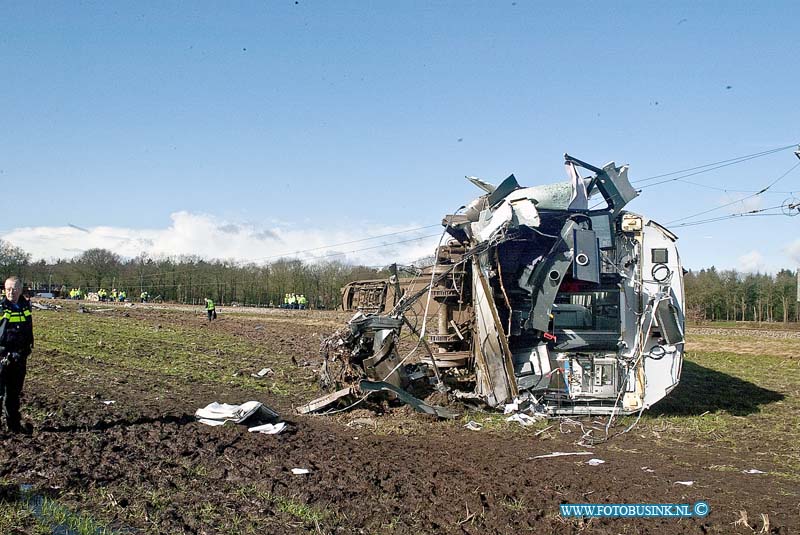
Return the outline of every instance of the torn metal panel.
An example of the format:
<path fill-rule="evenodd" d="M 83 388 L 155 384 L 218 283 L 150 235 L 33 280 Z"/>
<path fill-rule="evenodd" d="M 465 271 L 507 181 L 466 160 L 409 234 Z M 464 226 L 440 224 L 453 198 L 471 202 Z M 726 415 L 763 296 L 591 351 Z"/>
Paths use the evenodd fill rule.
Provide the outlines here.
<path fill-rule="evenodd" d="M 484 275 L 479 265 L 477 258 L 473 262 L 473 301 L 475 309 L 476 323 L 475 335 L 477 339 L 475 344 L 477 361 L 478 393 L 486 397 L 487 405 L 494 406 L 505 403 L 517 396 L 517 387 L 513 375 L 513 366 L 506 336 L 501 325 L 494 301 L 491 295 Z"/>
<path fill-rule="evenodd" d="M 503 181 L 488 195 L 488 205 L 493 206 L 497 203 L 502 200 L 512 192 L 520 187 L 514 175 L 512 174 Z"/>
<path fill-rule="evenodd" d="M 324 409 L 330 407 L 342 399 L 352 395 L 356 392 L 356 388 L 353 386 L 349 386 L 336 391 L 316 399 L 306 404 L 296 408 L 296 411 L 301 414 L 306 414 Z"/>
<path fill-rule="evenodd" d="M 436 263 L 421 274 L 427 285 L 403 288 L 391 311 L 384 301 L 374 313 L 352 319 L 345 334 L 327 341 L 321 383 L 331 390 L 363 380 L 392 382 L 394 388 L 449 390 L 456 399 L 480 399 L 491 408 L 525 396 L 552 415 L 631 413 L 658 401 L 677 385 L 682 367 L 684 311 L 682 271 L 673 233 L 642 216 L 623 210 L 638 194 L 627 179 L 628 167 L 609 163 L 599 168 L 565 154 L 567 182 L 522 188 L 513 174 L 496 186 L 482 180 L 467 177 L 485 193 L 465 205 L 464 213 L 445 216 L 442 223 L 452 240 L 437 249 Z M 404 325 L 423 338 L 411 354 L 399 359 L 395 341 Z M 379 297 L 383 287 L 365 281 L 347 286 L 352 303 L 355 289 Z M 590 198 L 600 194 L 606 206 L 589 208 Z M 583 178 L 580 168 L 592 174 Z"/>
<path fill-rule="evenodd" d="M 359 386 L 360 390 L 364 392 L 382 391 L 389 392 L 396 396 L 401 401 L 411 406 L 417 411 L 447 419 L 452 419 L 458 417 L 459 415 L 442 407 L 427 404 L 394 385 L 385 382 L 377 381 L 360 381 Z"/>
<path fill-rule="evenodd" d="M 493 185 L 477 177 L 470 176 L 465 177 L 472 183 L 481 189 L 488 193 L 494 192 L 497 188 Z"/>

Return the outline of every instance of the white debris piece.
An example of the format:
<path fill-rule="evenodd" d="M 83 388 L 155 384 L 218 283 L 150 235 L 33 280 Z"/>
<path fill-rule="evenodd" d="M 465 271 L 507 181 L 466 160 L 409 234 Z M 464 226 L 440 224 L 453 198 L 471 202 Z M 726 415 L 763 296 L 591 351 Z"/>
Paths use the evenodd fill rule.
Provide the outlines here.
<path fill-rule="evenodd" d="M 529 458 L 530 459 L 536 459 L 556 457 L 564 456 L 585 455 L 591 455 L 592 452 L 585 451 L 583 452 L 554 452 L 550 454 L 541 455 Z"/>
<path fill-rule="evenodd" d="M 678 484 L 686 486 L 692 486 L 694 483 L 694 481 L 676 481 L 675 484 Z"/>
<path fill-rule="evenodd" d="M 519 403 L 515 400 L 514 402 L 506 404 L 504 407 L 504 414 L 508 414 L 515 413 L 519 410 Z"/>
<path fill-rule="evenodd" d="M 483 428 L 483 424 L 473 421 L 469 421 L 468 423 L 464 425 L 464 427 L 470 430 L 475 431 L 479 431 Z"/>
<path fill-rule="evenodd" d="M 751 469 L 747 470 L 744 470 L 743 473 L 748 474 L 765 474 L 766 472 L 758 470 L 759 469 Z"/>
<path fill-rule="evenodd" d="M 301 468 L 292 468 L 291 471 L 294 475 L 302 475 L 311 473 L 309 469 Z"/>
<path fill-rule="evenodd" d="M 262 368 L 259 372 L 250 375 L 253 377 L 261 378 L 266 376 L 270 376 L 274 375 L 274 371 L 270 368 Z"/>
<path fill-rule="evenodd" d="M 105 404 L 106 405 L 110 405 L 115 403 L 115 400 L 105 400 L 101 402 Z"/>
<path fill-rule="evenodd" d="M 505 419 L 509 422 L 516 422 L 524 426 L 528 426 L 533 424 L 539 419 L 529 415 L 525 413 L 517 413 Z"/>
<path fill-rule="evenodd" d="M 249 401 L 241 405 L 228 404 L 213 402 L 205 407 L 197 410 L 195 416 L 199 422 L 207 425 L 216 426 L 222 425 L 228 422 L 241 423 L 245 420 L 255 415 L 267 419 L 278 420 L 279 416 L 276 412 L 257 401 Z"/>
<path fill-rule="evenodd" d="M 654 473 L 655 471 L 655 470 L 650 468 L 646 466 L 640 468 L 642 469 L 642 470 L 649 473 Z"/>
<path fill-rule="evenodd" d="M 248 431 L 251 432 L 256 432 L 264 434 L 278 434 L 284 431 L 286 427 L 286 422 L 280 422 L 276 424 L 265 424 L 249 428 Z"/>
<path fill-rule="evenodd" d="M 597 466 L 601 464 L 604 464 L 606 461 L 597 458 L 593 458 L 585 462 L 587 464 L 591 466 Z"/>

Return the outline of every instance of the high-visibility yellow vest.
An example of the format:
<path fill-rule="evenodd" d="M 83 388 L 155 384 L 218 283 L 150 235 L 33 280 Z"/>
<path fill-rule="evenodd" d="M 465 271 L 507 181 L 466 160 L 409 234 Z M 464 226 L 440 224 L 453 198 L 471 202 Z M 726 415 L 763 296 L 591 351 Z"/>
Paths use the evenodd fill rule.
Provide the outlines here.
<path fill-rule="evenodd" d="M 31 311 L 28 309 L 22 309 L 18 311 L 13 311 L 9 309 L 5 309 L 2 317 L 10 323 L 19 323 L 24 322 L 31 317 Z"/>

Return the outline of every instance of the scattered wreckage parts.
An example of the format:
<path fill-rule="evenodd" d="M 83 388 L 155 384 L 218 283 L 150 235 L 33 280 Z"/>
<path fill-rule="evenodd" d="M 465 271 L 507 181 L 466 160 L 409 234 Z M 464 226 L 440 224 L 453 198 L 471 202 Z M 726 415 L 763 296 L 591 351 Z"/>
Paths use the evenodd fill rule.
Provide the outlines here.
<path fill-rule="evenodd" d="M 460 415 L 443 407 L 429 404 L 415 397 L 408 392 L 396 386 L 384 381 L 377 381 L 361 380 L 357 386 L 350 386 L 316 399 L 309 403 L 297 408 L 297 413 L 306 414 L 332 408 L 341 400 L 363 399 L 371 393 L 382 392 L 397 400 L 410 406 L 419 412 L 445 419 L 454 419 Z"/>
<path fill-rule="evenodd" d="M 470 180 L 485 192 L 456 214 L 444 216 L 443 225 L 451 241 L 437 248 L 436 263 L 423 271 L 416 284 L 401 285 L 399 281 L 358 281 L 345 287 L 342 304 L 364 306 L 345 328 L 323 342 L 320 382 L 324 390 L 341 392 L 366 380 L 389 383 L 394 399 L 404 400 L 394 389 L 418 391 L 422 385 L 450 391 L 458 397 L 476 398 L 492 408 L 522 398 L 542 406 L 549 415 L 628 414 L 642 411 L 668 394 L 678 383 L 682 364 L 684 323 L 683 271 L 675 244 L 677 237 L 658 223 L 622 209 L 639 194 L 627 179 L 627 166 L 606 165 L 598 168 L 565 154 L 567 182 L 523 188 L 512 174 L 497 187 L 470 176 Z M 397 355 L 397 341 L 404 326 L 420 337 L 414 360 Z M 422 313 L 422 328 L 416 331 L 417 320 Z M 593 173 L 583 178 L 579 169 Z"/>

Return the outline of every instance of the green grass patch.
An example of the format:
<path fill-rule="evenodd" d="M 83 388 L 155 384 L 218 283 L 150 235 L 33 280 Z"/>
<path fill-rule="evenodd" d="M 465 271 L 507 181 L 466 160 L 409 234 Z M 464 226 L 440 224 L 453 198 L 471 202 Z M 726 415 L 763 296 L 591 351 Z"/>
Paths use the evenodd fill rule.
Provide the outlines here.
<path fill-rule="evenodd" d="M 288 497 L 262 490 L 252 484 L 240 487 L 236 490 L 236 494 L 241 498 L 251 500 L 255 500 L 274 507 L 279 511 L 289 516 L 292 520 L 301 522 L 307 526 L 313 528 L 319 527 L 322 523 L 340 520 L 339 515 L 327 509 L 321 509 L 310 505 L 304 502 L 297 496 Z"/>
<path fill-rule="evenodd" d="M 35 321 L 37 353 L 55 352 L 58 356 L 47 360 L 57 370 L 79 370 L 91 374 L 91 369 L 99 363 L 140 374 L 179 379 L 182 384 L 196 382 L 230 384 L 255 391 L 267 392 L 280 396 L 307 396 L 317 392 L 315 383 L 300 373 L 287 356 L 266 354 L 263 346 L 235 334 L 215 329 L 201 329 L 194 325 L 181 325 L 180 316 L 174 314 L 177 321 L 167 324 L 169 316 L 158 318 L 159 323 L 107 313 L 80 314 L 66 310 L 56 313 L 38 313 Z M 252 378 L 250 374 L 264 367 L 273 368 L 274 375 L 265 379 Z M 108 370 L 101 370 L 105 376 Z"/>
<path fill-rule="evenodd" d="M 666 440 L 702 447 L 724 446 L 733 450 L 758 448 L 756 454 L 776 465 L 780 465 L 789 478 L 800 479 L 800 362 L 791 359 L 746 353 L 689 351 L 685 358 L 681 380 L 678 387 L 643 416 L 640 427 Z"/>
<path fill-rule="evenodd" d="M 7 534 L 15 533 L 41 535 L 54 533 L 56 529 L 65 530 L 74 535 L 111 535 L 119 532 L 112 529 L 105 523 L 97 520 L 90 515 L 74 512 L 50 498 L 36 494 L 34 489 L 21 489 L 18 485 L 3 481 L 2 486 L 2 496 L 0 500 L 0 533 Z"/>

